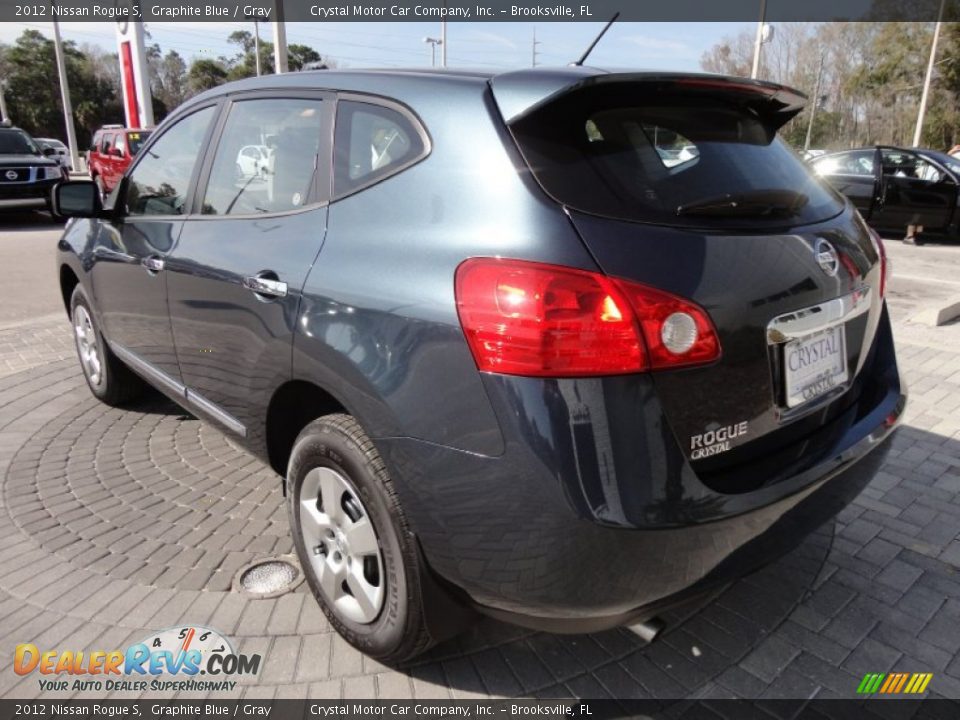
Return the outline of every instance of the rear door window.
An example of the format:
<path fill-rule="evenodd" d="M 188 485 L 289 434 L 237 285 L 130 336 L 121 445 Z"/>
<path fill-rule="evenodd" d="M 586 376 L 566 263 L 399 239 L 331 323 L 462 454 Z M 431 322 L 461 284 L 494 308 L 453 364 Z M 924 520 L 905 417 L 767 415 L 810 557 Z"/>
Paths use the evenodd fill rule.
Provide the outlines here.
<path fill-rule="evenodd" d="M 201 211 L 204 215 L 253 215 L 297 210 L 315 202 L 318 195 L 318 182 L 328 182 L 328 172 L 322 172 L 327 163 L 320 163 L 324 126 L 330 127 L 324 109 L 324 100 L 308 98 L 268 98 L 236 101 L 232 106 L 215 153 Z M 257 146 L 262 144 L 265 152 L 261 153 Z M 260 165 L 254 166 L 254 157 Z"/>
<path fill-rule="evenodd" d="M 809 223 L 830 218 L 843 210 L 843 199 L 810 172 L 806 165 L 776 135 L 774 126 L 741 100 L 718 93 L 695 95 L 659 86 L 655 90 L 638 83 L 592 87 L 571 92 L 511 124 L 511 129 L 535 177 L 553 198 L 572 208 L 607 217 L 659 224 L 726 227 Z"/>

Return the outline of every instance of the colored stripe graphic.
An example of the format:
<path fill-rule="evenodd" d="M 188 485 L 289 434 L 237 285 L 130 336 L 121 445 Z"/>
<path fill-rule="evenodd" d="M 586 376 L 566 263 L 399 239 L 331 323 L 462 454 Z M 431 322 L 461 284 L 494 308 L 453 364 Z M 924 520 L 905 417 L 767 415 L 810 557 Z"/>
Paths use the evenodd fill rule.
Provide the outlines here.
<path fill-rule="evenodd" d="M 856 690 L 857 694 L 921 694 L 925 692 L 933 677 L 933 673 L 869 673 L 864 676 Z"/>

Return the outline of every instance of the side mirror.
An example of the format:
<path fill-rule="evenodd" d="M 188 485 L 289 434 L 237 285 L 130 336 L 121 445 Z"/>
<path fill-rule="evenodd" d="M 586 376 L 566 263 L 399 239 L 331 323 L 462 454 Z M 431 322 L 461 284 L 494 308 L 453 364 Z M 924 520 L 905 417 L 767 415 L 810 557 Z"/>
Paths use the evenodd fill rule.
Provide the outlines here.
<path fill-rule="evenodd" d="M 53 189 L 52 204 L 53 213 L 60 217 L 68 217 L 91 218 L 101 216 L 103 209 L 99 189 L 93 181 L 68 181 L 57 184 Z"/>
<path fill-rule="evenodd" d="M 48 157 L 52 156 L 56 154 L 56 149 L 50 146 L 42 147 L 42 154 Z"/>

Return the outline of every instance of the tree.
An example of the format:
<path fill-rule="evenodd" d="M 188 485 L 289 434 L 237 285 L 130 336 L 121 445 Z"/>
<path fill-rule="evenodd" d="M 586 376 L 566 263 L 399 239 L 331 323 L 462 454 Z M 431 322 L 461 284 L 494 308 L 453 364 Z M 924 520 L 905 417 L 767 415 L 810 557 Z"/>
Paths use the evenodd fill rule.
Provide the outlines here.
<path fill-rule="evenodd" d="M 53 42 L 35 29 L 27 29 L 17 39 L 14 44 L 3 48 L 2 54 L 7 82 L 7 97 L 11 120 L 33 135 L 65 138 L 65 131 Z M 72 98 L 78 141 L 82 147 L 86 144 L 93 130 L 106 122 L 115 122 L 123 117 L 116 85 L 103 75 L 102 70 L 107 64 L 102 56 L 92 56 L 79 49 L 71 40 L 63 43 L 66 72 Z"/>
<path fill-rule="evenodd" d="M 241 51 L 230 63 L 229 76 L 231 80 L 254 76 L 256 75 L 256 42 L 253 34 L 245 30 L 238 30 L 228 35 L 228 42 L 240 47 Z M 262 74 L 270 74 L 274 72 L 273 49 L 273 43 L 260 39 L 260 65 Z"/>
<path fill-rule="evenodd" d="M 288 44 L 288 66 L 291 71 L 297 71 L 302 70 L 305 65 L 312 62 L 320 62 L 321 56 L 316 50 L 309 46 L 301 44 Z"/>
<path fill-rule="evenodd" d="M 228 72 L 223 63 L 215 60 L 207 59 L 196 59 L 192 63 L 187 74 L 187 82 L 190 96 L 221 85 L 228 80 Z"/>

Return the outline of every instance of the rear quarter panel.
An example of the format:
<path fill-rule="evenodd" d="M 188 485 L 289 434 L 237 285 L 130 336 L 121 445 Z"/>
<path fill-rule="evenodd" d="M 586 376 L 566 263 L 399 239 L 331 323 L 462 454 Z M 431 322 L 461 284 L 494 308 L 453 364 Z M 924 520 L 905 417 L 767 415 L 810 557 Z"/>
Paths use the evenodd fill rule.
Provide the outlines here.
<path fill-rule="evenodd" d="M 593 269 L 595 265 L 559 206 L 546 198 L 526 174 L 499 119 L 485 82 L 408 81 L 390 93 L 391 98 L 410 107 L 421 119 L 432 140 L 432 153 L 415 166 L 331 205 L 327 240 L 304 288 L 299 330 L 294 348 L 294 376 L 314 380 L 339 396 L 374 438 L 411 437 L 484 455 L 500 455 L 504 449 L 501 433 L 459 323 L 454 299 L 454 273 L 459 264 L 468 257 L 497 255 L 545 261 Z M 369 89 L 379 93 L 381 80 Z"/>

